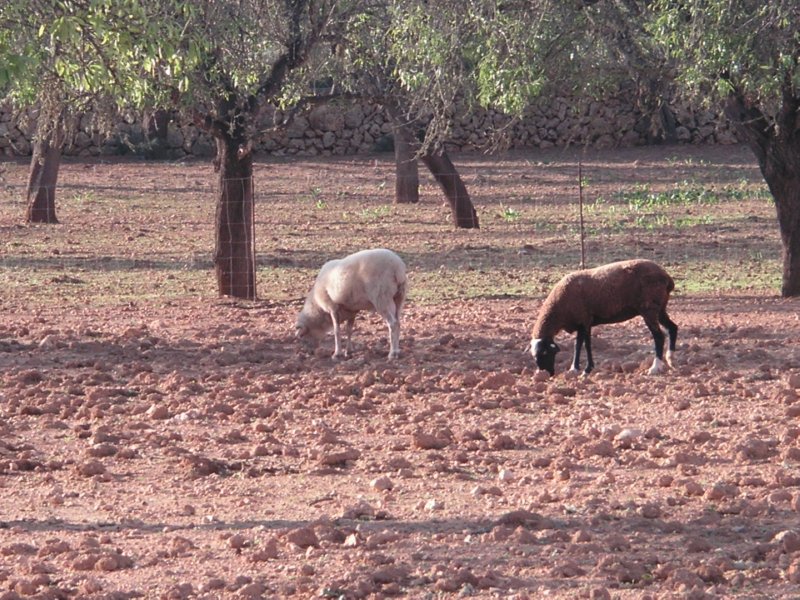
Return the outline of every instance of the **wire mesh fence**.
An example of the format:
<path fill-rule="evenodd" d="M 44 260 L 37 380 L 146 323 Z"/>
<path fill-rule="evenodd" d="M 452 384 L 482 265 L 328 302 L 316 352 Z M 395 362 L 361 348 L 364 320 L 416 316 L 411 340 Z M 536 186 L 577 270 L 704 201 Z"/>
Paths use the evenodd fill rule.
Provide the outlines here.
<path fill-rule="evenodd" d="M 70 163 L 64 166 L 55 194 L 59 225 L 25 226 L 25 164 L 5 165 L 0 191 L 0 261 L 7 292 L 113 303 L 219 293 L 219 269 L 263 298 L 292 300 L 303 296 L 323 261 L 367 247 L 390 247 L 403 255 L 412 273 L 412 289 L 421 297 L 539 296 L 566 271 L 577 269 L 581 258 L 578 157 L 552 154 L 546 161 L 519 155 L 508 157 L 460 157 L 457 170 L 481 223 L 478 231 L 455 231 L 450 207 L 440 184 L 449 174 L 435 175 L 420 169 L 418 204 L 394 204 L 395 175 L 393 162 L 387 157 L 321 161 L 256 163 L 253 180 L 218 180 L 205 163 Z M 676 160 L 662 153 L 637 164 L 626 155 L 613 161 L 604 156 L 582 161 L 584 240 L 587 267 L 632 257 L 653 258 L 684 274 L 702 273 L 712 290 L 715 280 L 746 286 L 748 278 L 762 286 L 774 285 L 779 271 L 779 244 L 773 210 L 757 172 L 743 157 L 723 165 L 685 158 Z"/>

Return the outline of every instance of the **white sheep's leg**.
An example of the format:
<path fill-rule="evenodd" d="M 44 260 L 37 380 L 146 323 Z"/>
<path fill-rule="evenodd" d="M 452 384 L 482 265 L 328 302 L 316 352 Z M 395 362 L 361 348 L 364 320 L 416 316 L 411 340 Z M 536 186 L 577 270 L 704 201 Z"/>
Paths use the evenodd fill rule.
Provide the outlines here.
<path fill-rule="evenodd" d="M 665 361 L 667 365 L 671 368 L 674 368 L 673 360 L 673 356 L 674 354 L 672 350 L 668 349 L 665 354 Z"/>
<path fill-rule="evenodd" d="M 352 349 L 352 341 L 351 339 L 355 321 L 355 317 L 347 320 L 345 324 L 346 326 L 345 335 L 346 333 L 346 339 L 345 356 L 350 357 Z"/>
<path fill-rule="evenodd" d="M 333 325 L 334 345 L 334 352 L 332 356 L 333 359 L 338 359 L 342 357 L 341 346 L 341 335 L 339 319 L 335 307 L 330 313 Z"/>
<path fill-rule="evenodd" d="M 399 340 L 400 336 L 400 322 L 395 318 L 389 325 L 390 335 L 390 351 L 388 357 L 390 359 L 394 359 L 399 358 L 400 354 Z"/>
<path fill-rule="evenodd" d="M 399 341 L 400 335 L 400 322 L 395 317 L 391 317 L 387 322 L 390 336 L 390 350 L 388 356 L 388 360 L 397 359 L 400 355 Z"/>
<path fill-rule="evenodd" d="M 389 350 L 388 359 L 390 360 L 398 358 L 400 355 L 399 341 L 400 335 L 400 321 L 398 311 L 394 303 L 390 301 L 388 309 L 380 312 L 381 317 L 385 320 L 389 330 L 390 352 Z"/>

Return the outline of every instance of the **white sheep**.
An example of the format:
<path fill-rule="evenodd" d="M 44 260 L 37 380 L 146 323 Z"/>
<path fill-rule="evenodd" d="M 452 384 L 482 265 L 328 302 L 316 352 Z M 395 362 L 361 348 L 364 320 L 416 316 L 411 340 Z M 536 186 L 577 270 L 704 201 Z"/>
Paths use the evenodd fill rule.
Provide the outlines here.
<path fill-rule="evenodd" d="M 296 326 L 296 336 L 301 339 L 311 338 L 319 339 L 332 328 L 334 335 L 334 349 L 333 358 L 341 358 L 340 324 L 346 323 L 347 345 L 344 355 L 349 355 L 351 347 L 351 336 L 357 312 L 364 310 L 373 310 L 381 316 L 388 325 L 390 342 L 389 360 L 399 357 L 400 317 L 406 294 L 406 268 L 402 259 L 392 251 L 385 249 L 369 249 L 357 252 L 342 259 L 330 260 L 323 265 L 297 319 Z"/>
<path fill-rule="evenodd" d="M 570 273 L 559 281 L 545 300 L 533 329 L 530 349 L 538 368 L 554 375 L 555 354 L 560 350 L 553 339 L 561 329 L 569 333 L 577 332 L 574 355 L 570 371 L 579 371 L 581 346 L 585 345 L 587 358 L 586 375 L 595 367 L 591 350 L 591 328 L 596 325 L 622 322 L 641 315 L 653 337 L 655 345 L 655 359 L 648 373 L 653 374 L 662 372 L 665 368 L 662 360 L 665 337 L 659 323 L 667 328 L 669 335 L 669 347 L 666 358 L 667 364 L 671 366 L 671 357 L 675 349 L 678 327 L 668 316 L 666 309 L 670 293 L 674 288 L 674 281 L 664 269 L 650 260 L 637 259 L 612 263 L 595 268 Z"/>

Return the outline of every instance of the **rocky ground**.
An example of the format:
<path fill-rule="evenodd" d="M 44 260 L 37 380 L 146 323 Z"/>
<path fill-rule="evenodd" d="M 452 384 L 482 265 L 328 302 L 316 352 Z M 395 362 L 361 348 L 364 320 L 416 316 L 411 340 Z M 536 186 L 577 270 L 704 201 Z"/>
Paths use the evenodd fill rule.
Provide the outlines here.
<path fill-rule="evenodd" d="M 800 334 L 796 301 L 755 298 L 684 298 L 672 311 L 682 328 L 676 369 L 664 376 L 647 376 L 649 342 L 640 322 L 597 331 L 598 370 L 588 378 L 557 375 L 552 381 L 536 375 L 523 351 L 532 305 L 507 301 L 462 302 L 445 315 L 431 307 L 408 307 L 401 360 L 388 362 L 382 325 L 374 318 L 362 325 L 354 358 L 333 363 L 327 345 L 310 355 L 293 343 L 290 326 L 294 311 L 284 306 L 217 304 L 210 319 L 207 305 L 130 309 L 124 318 L 93 310 L 72 314 L 7 315 L 0 331 L 2 426 L 0 433 L 1 581 L 6 597 L 148 598 L 441 596 L 635 598 L 792 597 L 800 584 L 800 357 L 794 343 Z"/>

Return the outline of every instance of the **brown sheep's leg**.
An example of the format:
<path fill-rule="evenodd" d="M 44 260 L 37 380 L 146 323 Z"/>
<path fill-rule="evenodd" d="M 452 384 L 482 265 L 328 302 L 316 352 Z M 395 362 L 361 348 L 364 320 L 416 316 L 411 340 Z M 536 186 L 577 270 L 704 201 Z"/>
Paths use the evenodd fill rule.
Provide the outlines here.
<path fill-rule="evenodd" d="M 591 329 L 581 326 L 577 328 L 574 356 L 570 371 L 576 372 L 580 370 L 580 356 L 581 350 L 585 345 L 587 358 L 587 366 L 584 372 L 587 375 L 593 370 L 594 366 L 591 349 L 590 330 Z"/>
<path fill-rule="evenodd" d="M 652 314 L 646 315 L 642 315 L 648 328 L 653 336 L 655 349 L 655 356 L 654 361 L 651 367 L 648 371 L 650 375 L 661 373 L 666 369 L 663 360 L 663 349 L 665 336 L 659 324 L 658 317 Z"/>
<path fill-rule="evenodd" d="M 572 364 L 570 370 L 575 372 L 579 371 L 580 367 L 580 354 L 583 344 L 583 329 L 579 327 L 576 334 L 574 352 Z"/>
<path fill-rule="evenodd" d="M 669 336 L 669 344 L 666 356 L 666 362 L 671 368 L 672 364 L 672 355 L 676 348 L 676 342 L 678 330 L 678 327 L 669 317 L 665 309 L 659 314 L 659 322 L 667 328 Z"/>
<path fill-rule="evenodd" d="M 584 335 L 584 342 L 587 360 L 587 365 L 584 374 L 589 375 L 594 368 L 595 364 L 593 360 L 593 356 L 591 346 L 591 328 L 586 328 Z"/>

